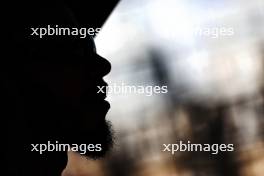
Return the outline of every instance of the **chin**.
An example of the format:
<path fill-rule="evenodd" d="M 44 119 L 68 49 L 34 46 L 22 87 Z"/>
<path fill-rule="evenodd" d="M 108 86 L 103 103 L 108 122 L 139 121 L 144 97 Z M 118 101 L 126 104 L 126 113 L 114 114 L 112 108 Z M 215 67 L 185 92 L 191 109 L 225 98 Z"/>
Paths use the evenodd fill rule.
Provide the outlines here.
<path fill-rule="evenodd" d="M 97 159 L 103 157 L 112 149 L 113 145 L 113 135 L 112 126 L 110 122 L 109 121 L 105 121 L 104 124 L 101 125 L 100 128 L 87 132 L 88 133 L 86 139 L 87 139 L 86 144 L 91 144 L 89 143 L 96 144 L 101 144 L 101 151 L 90 151 L 92 152 L 87 151 L 84 155 L 85 156 L 92 159 Z"/>
<path fill-rule="evenodd" d="M 88 126 L 81 125 L 73 131 L 67 131 L 64 137 L 65 140 L 61 141 L 64 143 L 81 145 L 82 144 L 92 144 L 96 145 L 97 144 L 101 144 L 101 150 L 99 151 L 90 151 L 89 153 L 88 149 L 83 155 L 80 151 L 79 153 L 83 156 L 85 156 L 91 159 L 97 159 L 103 157 L 110 151 L 113 146 L 113 133 L 110 122 L 104 120 L 99 123 L 91 125 L 86 125 Z"/>
<path fill-rule="evenodd" d="M 106 101 L 101 99 L 97 99 L 93 97 L 88 97 L 90 98 L 85 98 L 85 101 L 81 102 L 80 106 L 75 107 L 71 106 L 65 106 L 65 103 L 58 112 L 58 117 L 59 115 L 61 120 L 60 123 L 61 129 L 59 133 L 59 137 L 61 143 L 70 144 L 101 144 L 102 151 L 88 151 L 83 155 L 92 159 L 100 158 L 106 155 L 108 151 L 110 151 L 113 145 L 113 132 L 111 126 L 112 126 L 110 122 L 106 120 L 106 115 L 111 105 Z M 58 132 L 58 130 L 55 131 Z"/>

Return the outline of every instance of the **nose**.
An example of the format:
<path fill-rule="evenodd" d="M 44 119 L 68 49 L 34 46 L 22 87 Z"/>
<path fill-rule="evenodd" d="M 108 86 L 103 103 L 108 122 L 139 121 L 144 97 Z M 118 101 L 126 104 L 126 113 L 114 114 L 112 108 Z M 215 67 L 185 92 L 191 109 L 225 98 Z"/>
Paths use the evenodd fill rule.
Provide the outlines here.
<path fill-rule="evenodd" d="M 95 65 L 96 69 L 95 67 L 95 71 L 98 76 L 103 77 L 107 75 L 111 70 L 111 66 L 110 62 L 101 56 L 97 54 L 96 53 Z"/>

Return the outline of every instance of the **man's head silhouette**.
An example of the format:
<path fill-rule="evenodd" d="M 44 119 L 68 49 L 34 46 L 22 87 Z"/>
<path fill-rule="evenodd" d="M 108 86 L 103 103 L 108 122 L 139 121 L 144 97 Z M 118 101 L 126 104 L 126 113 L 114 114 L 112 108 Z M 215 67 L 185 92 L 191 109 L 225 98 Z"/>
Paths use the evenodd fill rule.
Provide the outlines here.
<path fill-rule="evenodd" d="M 45 2 L 37 4 L 25 3 L 16 6 L 10 5 L 11 9 L 10 21 L 16 21 L 10 28 L 10 39 L 8 43 L 8 49 L 9 55 L 7 60 L 2 66 L 3 73 L 4 103 L 5 115 L 8 119 L 8 162 L 10 175 L 59 175 L 66 165 L 67 159 L 67 152 L 44 152 L 41 155 L 37 152 L 31 152 L 31 144 L 45 144 L 49 141 L 55 143 L 56 141 L 62 144 L 100 144 L 100 150 L 89 151 L 85 152 L 86 157 L 95 158 L 104 156 L 112 144 L 111 130 L 105 118 L 106 114 L 110 107 L 109 103 L 105 101 L 106 94 L 97 88 L 107 85 L 102 78 L 110 72 L 111 66 L 109 62 L 97 54 L 95 45 L 92 37 L 87 37 L 83 39 L 77 36 L 45 36 L 41 39 L 36 36 L 31 36 L 30 28 L 45 27 L 48 25 L 58 25 L 62 27 L 77 28 L 84 24 L 79 22 L 85 19 L 78 10 L 77 6 L 72 6 L 72 3 L 58 0 L 52 2 Z M 84 27 L 90 27 L 89 22 Z M 94 27 L 94 22 L 90 26 Z"/>

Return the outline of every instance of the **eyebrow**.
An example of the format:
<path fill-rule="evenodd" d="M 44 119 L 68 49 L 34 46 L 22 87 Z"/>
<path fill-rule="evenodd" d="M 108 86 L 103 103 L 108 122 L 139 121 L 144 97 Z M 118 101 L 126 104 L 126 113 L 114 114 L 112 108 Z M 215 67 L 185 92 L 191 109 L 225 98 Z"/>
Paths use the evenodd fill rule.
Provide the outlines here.
<path fill-rule="evenodd" d="M 96 46 L 94 40 L 94 38 L 93 37 L 89 35 L 88 41 L 89 40 L 91 42 L 91 46 L 94 48 L 92 49 L 96 54 L 97 51 Z"/>

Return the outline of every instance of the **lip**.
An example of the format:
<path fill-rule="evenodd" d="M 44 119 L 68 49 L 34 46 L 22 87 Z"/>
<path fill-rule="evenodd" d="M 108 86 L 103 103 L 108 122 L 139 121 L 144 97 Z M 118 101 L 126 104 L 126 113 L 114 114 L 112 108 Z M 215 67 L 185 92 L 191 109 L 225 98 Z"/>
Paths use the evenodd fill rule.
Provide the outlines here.
<path fill-rule="evenodd" d="M 87 88 L 85 92 L 82 95 L 82 99 L 84 100 L 85 104 L 90 105 L 88 106 L 93 107 L 91 110 L 92 111 L 96 111 L 97 113 L 106 115 L 106 114 L 110 108 L 111 107 L 109 102 L 105 100 L 107 96 L 106 88 L 108 85 L 105 81 L 101 79 L 102 80 L 98 80 L 92 87 L 91 85 L 92 89 Z M 99 91 L 99 87 L 104 87 L 103 91 L 97 92 Z"/>
<path fill-rule="evenodd" d="M 97 84 L 96 89 L 96 95 L 98 98 L 103 100 L 106 99 L 107 95 L 107 89 L 105 89 L 109 86 L 108 85 L 105 81 L 102 80 Z"/>
<path fill-rule="evenodd" d="M 100 80 L 102 81 L 98 82 L 97 86 L 96 96 L 95 94 L 97 102 L 100 107 L 101 105 L 102 110 L 106 110 L 107 111 L 109 110 L 111 106 L 109 102 L 106 100 L 105 100 L 107 97 L 107 89 L 105 89 L 109 86 L 108 85 L 104 80 Z M 97 92 L 100 90 L 98 90 L 99 88 L 97 87 L 98 85 L 100 87 L 104 87 L 103 91 Z"/>
<path fill-rule="evenodd" d="M 105 100 L 99 99 L 97 99 L 97 100 L 93 107 L 94 109 L 94 113 L 96 113 L 99 121 L 99 119 L 104 120 L 105 120 L 106 116 L 106 115 L 108 112 L 110 108 L 111 107 L 109 102 Z"/>

